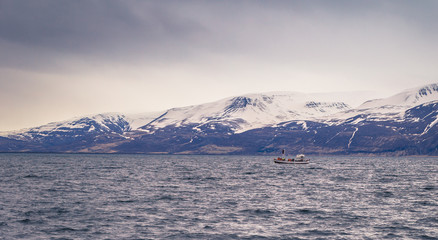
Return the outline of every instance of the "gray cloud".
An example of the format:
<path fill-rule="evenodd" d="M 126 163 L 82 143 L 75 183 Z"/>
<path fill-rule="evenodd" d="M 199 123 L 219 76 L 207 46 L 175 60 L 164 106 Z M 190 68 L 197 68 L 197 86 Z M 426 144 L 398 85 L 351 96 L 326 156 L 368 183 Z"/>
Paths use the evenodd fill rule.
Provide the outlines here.
<path fill-rule="evenodd" d="M 303 48 L 314 49 L 305 52 L 311 54 L 316 51 L 329 51 L 332 44 L 343 44 L 345 39 L 351 38 L 348 34 L 359 35 L 353 44 L 373 44 L 362 38 L 373 38 L 382 23 L 386 30 L 395 22 L 406 25 L 406 29 L 418 27 L 423 31 L 414 33 L 436 37 L 437 17 L 435 13 L 437 8 L 437 1 L 422 1 L 421 4 L 408 1 L 216 1 L 72 1 L 65 0 L 55 1 L 49 0 L 21 1 L 1 1 L 0 10 L 0 37 L 4 46 L 13 45 L 12 50 L 20 54 L 9 53 L 15 61 L 3 58 L 1 64 L 17 65 L 21 58 L 25 62 L 41 65 L 47 62 L 51 67 L 53 60 L 72 55 L 79 58 L 110 61 L 122 61 L 153 60 L 164 61 L 185 59 L 207 53 L 254 54 L 275 58 L 285 53 L 300 52 Z M 388 34 L 393 34 L 392 30 L 388 29 Z M 46 58 L 41 61 L 37 58 Z"/>
<path fill-rule="evenodd" d="M 50 58 L 61 58 L 69 55 L 107 59 L 112 57 L 118 60 L 130 60 L 140 54 L 157 56 L 163 51 L 173 47 L 176 41 L 182 41 L 193 32 L 198 31 L 196 23 L 190 23 L 174 14 L 165 6 L 153 2 L 133 1 L 77 1 L 62 1 L 39 0 L 35 1 L 2 1 L 0 7 L 0 38 L 4 45 L 12 45 L 12 51 L 16 51 L 20 54 L 8 54 L 14 58 L 13 64 L 19 62 L 19 58 L 27 59 L 32 58 L 36 64 L 43 64 L 35 59 L 43 57 Z M 3 59 L 2 64 L 10 63 L 10 59 Z M 27 48 L 33 48 L 29 52 Z M 48 65 L 52 65 L 50 60 Z"/>

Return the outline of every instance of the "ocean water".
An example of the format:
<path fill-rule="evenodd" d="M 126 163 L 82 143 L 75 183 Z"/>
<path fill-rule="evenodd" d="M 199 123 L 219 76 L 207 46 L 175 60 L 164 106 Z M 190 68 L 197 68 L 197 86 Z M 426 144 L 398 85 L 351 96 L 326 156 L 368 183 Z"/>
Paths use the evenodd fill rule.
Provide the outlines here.
<path fill-rule="evenodd" d="M 312 157 L 309 165 L 282 165 L 273 163 L 273 157 L 259 156 L 178 156 L 59 154 L 0 154 L 0 239 L 438 239 L 438 157 L 405 157 L 401 158 L 381 157 Z"/>

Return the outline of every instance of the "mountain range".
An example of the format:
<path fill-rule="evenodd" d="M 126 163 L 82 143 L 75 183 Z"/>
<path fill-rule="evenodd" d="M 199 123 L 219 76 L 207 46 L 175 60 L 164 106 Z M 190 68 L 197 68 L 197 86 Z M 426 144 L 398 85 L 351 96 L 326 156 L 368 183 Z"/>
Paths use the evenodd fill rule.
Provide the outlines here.
<path fill-rule="evenodd" d="M 386 98 L 369 100 L 356 107 L 351 104 L 352 100 L 340 93 L 326 94 L 309 94 L 294 92 L 277 92 L 254 94 L 232 97 L 205 104 L 171 109 L 165 111 L 141 114 L 131 114 L 109 113 L 75 118 L 67 121 L 50 123 L 42 126 L 14 131 L 0 132 L 0 152 L 56 152 L 79 153 L 137 153 L 160 154 L 275 154 L 284 149 L 291 153 L 321 154 L 392 155 L 438 155 L 438 83 L 410 89 Z"/>

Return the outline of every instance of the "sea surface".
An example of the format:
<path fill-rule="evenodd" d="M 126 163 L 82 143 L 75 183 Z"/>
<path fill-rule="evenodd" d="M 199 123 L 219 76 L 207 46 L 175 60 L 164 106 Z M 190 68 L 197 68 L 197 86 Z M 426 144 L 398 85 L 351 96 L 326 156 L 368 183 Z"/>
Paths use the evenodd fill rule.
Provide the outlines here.
<path fill-rule="evenodd" d="M 329 157 L 313 156 L 309 165 L 283 165 L 273 163 L 273 156 L 186 156 L 93 154 L 0 154 L 0 239 L 438 239 L 438 157 Z"/>

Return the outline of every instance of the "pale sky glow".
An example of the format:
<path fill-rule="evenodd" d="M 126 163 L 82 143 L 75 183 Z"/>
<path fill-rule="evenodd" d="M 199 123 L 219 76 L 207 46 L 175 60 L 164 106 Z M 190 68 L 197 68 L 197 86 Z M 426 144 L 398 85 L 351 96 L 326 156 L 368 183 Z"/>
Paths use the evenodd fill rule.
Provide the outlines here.
<path fill-rule="evenodd" d="M 110 112 L 132 113 L 164 110 L 170 108 L 209 102 L 236 95 L 275 91 L 324 92 L 355 91 L 375 91 L 387 96 L 409 88 L 438 82 L 438 1 L 430 0 L 415 1 L 379 0 L 348 1 L 344 0 L 322 1 L 138 1 L 0 0 L 0 131 L 30 127 L 83 115 Z"/>

